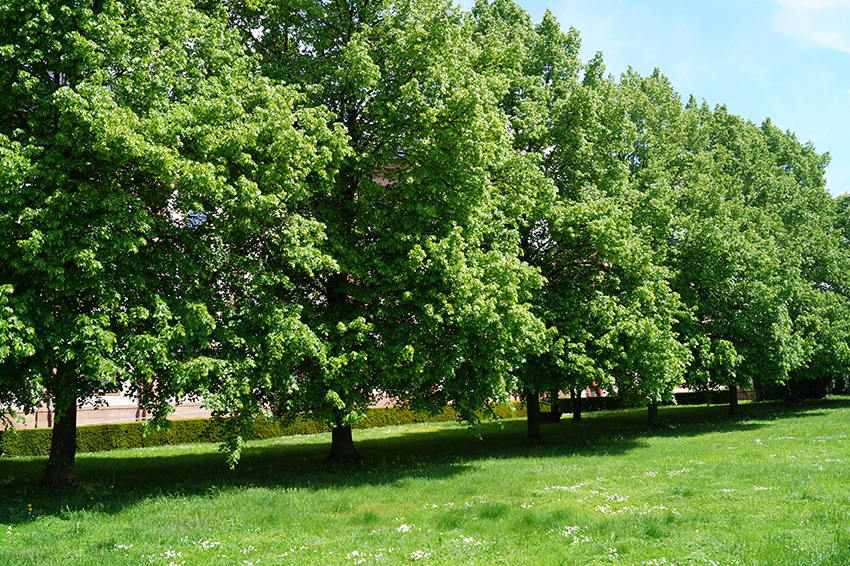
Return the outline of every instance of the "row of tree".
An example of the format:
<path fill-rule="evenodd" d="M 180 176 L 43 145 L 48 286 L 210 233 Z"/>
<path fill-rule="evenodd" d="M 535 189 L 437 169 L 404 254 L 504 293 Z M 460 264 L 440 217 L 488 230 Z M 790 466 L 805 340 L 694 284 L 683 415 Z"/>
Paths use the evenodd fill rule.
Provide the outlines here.
<path fill-rule="evenodd" d="M 333 425 L 332 457 L 356 457 L 350 427 L 380 395 L 426 411 L 450 403 L 472 424 L 489 404 L 522 390 L 535 408 L 540 391 L 579 391 L 594 383 L 633 403 L 658 404 L 678 385 L 789 387 L 806 379 L 827 380 L 846 375 L 850 366 L 850 313 L 847 300 L 850 201 L 829 197 L 822 176 L 829 159 L 768 122 L 757 126 L 718 107 L 683 102 L 662 74 L 606 76 L 601 54 L 583 64 L 576 30 L 563 31 L 550 12 L 537 26 L 512 0 L 481 0 L 468 12 L 444 0 L 195 0 L 12 0 L 0 10 L 0 413 L 26 412 L 49 399 L 57 411 L 47 483 L 73 483 L 75 410 L 112 382 L 124 383 L 160 424 L 178 399 L 199 395 L 216 413 L 233 416 L 233 455 L 255 416 L 309 410 Z M 540 436 L 532 418 L 529 435 Z"/>

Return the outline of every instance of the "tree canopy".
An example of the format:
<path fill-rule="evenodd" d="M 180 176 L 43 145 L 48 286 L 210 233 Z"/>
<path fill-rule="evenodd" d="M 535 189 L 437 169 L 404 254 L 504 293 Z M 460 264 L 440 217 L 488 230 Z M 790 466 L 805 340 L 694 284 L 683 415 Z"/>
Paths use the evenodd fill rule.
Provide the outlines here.
<path fill-rule="evenodd" d="M 309 274 L 295 282 L 304 321 L 320 338 L 328 354 L 327 364 L 310 364 L 297 377 L 298 389 L 287 406 L 320 412 L 342 434 L 378 396 L 389 396 L 400 402 L 437 411 L 451 401 L 463 419 L 474 423 L 477 411 L 490 401 L 504 399 L 511 388 L 511 369 L 529 353 L 543 349 L 544 325 L 532 315 L 528 299 L 541 282 L 539 272 L 520 259 L 518 218 L 548 186 L 522 154 L 513 150 L 506 120 L 497 103 L 509 82 L 501 67 L 504 55 L 491 53 L 473 40 L 473 29 L 461 10 L 443 1 L 386 3 L 352 2 L 304 2 L 293 19 L 274 2 L 228 5 L 246 40 L 261 57 L 261 68 L 270 77 L 303 86 L 310 100 L 335 112 L 333 120 L 346 126 L 350 150 L 330 191 L 311 198 L 304 212 L 324 226 L 328 237 L 321 248 L 340 268 L 333 274 Z M 336 438 L 333 454 L 340 457 L 354 456 L 350 441 Z M 260 21 L 264 32 L 253 32 Z"/>
<path fill-rule="evenodd" d="M 299 95 L 254 74 L 250 58 L 219 15 L 200 13 L 188 2 L 93 3 L 12 2 L 0 11 L 2 129 L 0 139 L 5 163 L 0 184 L 0 277 L 8 339 L 0 379 L 15 405 L 24 411 L 49 398 L 55 404 L 57 420 L 47 481 L 73 482 L 74 415 L 77 405 L 91 400 L 112 384 L 124 384 L 160 420 L 181 397 L 203 393 L 213 376 L 219 383 L 244 366 L 268 373 L 277 359 L 307 350 L 290 336 L 301 332 L 296 309 L 288 304 L 266 302 L 261 291 L 273 285 L 257 267 L 268 255 L 304 270 L 332 266 L 313 245 L 322 238 L 321 228 L 297 214 L 297 203 L 314 185 L 318 190 L 332 175 L 333 163 L 343 152 L 338 133 L 327 128 L 323 112 L 300 109 Z M 267 342 L 269 333 L 288 326 L 286 344 L 254 364 L 256 342 Z M 232 323 L 231 311 L 240 310 L 240 326 Z M 241 357 L 231 355 L 241 345 Z"/>
<path fill-rule="evenodd" d="M 535 406 L 540 392 L 603 388 L 630 403 L 654 405 L 672 399 L 673 388 L 755 387 L 762 395 L 790 397 L 826 391 L 849 374 L 848 258 L 850 206 L 826 193 L 823 172 L 830 158 L 766 121 L 760 126 L 691 98 L 685 105 L 663 73 L 607 75 L 602 54 L 581 62 L 578 30 L 563 30 L 550 11 L 538 25 L 512 0 L 480 0 L 467 12 L 448 0 L 359 0 L 71 1 L 15 0 L 0 7 L 0 292 L 0 412 L 13 416 L 49 401 L 58 413 L 47 482 L 73 483 L 74 413 L 109 387 L 123 387 L 162 423 L 177 400 L 198 395 L 218 415 L 235 417 L 230 450 L 237 456 L 242 425 L 263 414 L 311 411 L 333 426 L 332 458 L 357 458 L 350 429 L 379 398 L 435 412 L 450 403 L 473 426 L 491 404 L 519 391 Z"/>

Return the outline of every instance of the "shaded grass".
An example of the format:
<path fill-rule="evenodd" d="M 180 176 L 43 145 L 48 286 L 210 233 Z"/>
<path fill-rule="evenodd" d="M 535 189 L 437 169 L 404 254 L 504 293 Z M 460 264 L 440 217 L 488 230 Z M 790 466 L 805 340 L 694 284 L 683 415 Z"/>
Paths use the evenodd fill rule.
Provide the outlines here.
<path fill-rule="evenodd" d="M 790 406 L 770 403 L 742 405 L 743 415 L 729 418 L 726 407 L 662 407 L 662 426 L 647 430 L 645 410 L 586 414 L 583 424 L 563 423 L 543 426 L 547 441 L 543 446 L 526 445 L 523 420 L 484 424 L 480 441 L 455 424 L 427 424 L 355 431 L 355 439 L 367 463 L 356 467 L 324 464 L 329 434 L 253 442 L 233 472 L 213 444 L 80 455 L 76 464 L 82 487 L 74 492 L 43 492 L 34 486 L 44 465 L 44 458 L 0 459 L 0 564 L 303 564 L 718 564 L 850 564 L 850 510 L 847 492 L 850 449 L 846 439 L 850 400 L 839 398 Z"/>

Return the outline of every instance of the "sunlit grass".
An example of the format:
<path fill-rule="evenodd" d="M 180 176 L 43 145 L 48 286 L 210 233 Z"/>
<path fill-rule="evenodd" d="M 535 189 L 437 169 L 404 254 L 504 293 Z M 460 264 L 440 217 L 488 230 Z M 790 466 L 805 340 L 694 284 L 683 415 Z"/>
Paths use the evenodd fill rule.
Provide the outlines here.
<path fill-rule="evenodd" d="M 850 523 L 848 423 L 850 400 L 843 398 L 788 407 L 772 404 L 744 404 L 742 417 L 728 418 L 725 407 L 663 407 L 661 427 L 647 431 L 644 410 L 588 414 L 580 426 L 568 421 L 543 427 L 548 442 L 540 447 L 526 444 L 523 420 L 483 425 L 481 441 L 456 425 L 435 423 L 354 431 L 365 465 L 350 467 L 322 463 L 329 435 L 276 439 L 252 444 L 236 471 L 230 471 L 213 444 L 80 455 L 76 469 L 83 482 L 77 492 L 45 493 L 34 487 L 44 459 L 0 459 L 0 564 L 162 565 L 371 564 L 672 564 L 821 565 L 850 563 Z"/>

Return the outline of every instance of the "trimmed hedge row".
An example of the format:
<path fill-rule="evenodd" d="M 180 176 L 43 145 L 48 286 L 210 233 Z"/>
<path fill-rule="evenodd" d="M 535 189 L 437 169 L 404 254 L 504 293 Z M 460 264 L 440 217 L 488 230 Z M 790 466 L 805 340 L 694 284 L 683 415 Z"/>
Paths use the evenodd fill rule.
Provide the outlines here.
<path fill-rule="evenodd" d="M 701 391 L 683 392 L 675 394 L 676 402 L 679 405 L 721 404 L 729 404 L 729 390 L 714 390 L 712 391 Z"/>
<path fill-rule="evenodd" d="M 675 405 L 729 404 L 729 394 L 728 390 L 715 390 L 713 391 L 693 391 L 674 393 Z M 606 397 L 588 397 L 582 398 L 582 411 L 589 411 L 610 410 L 624 408 L 636 408 L 633 406 L 627 406 L 622 404 L 617 396 L 608 396 Z M 562 407 L 569 407 L 569 399 L 566 400 L 562 399 Z"/>
<path fill-rule="evenodd" d="M 211 419 L 174 420 L 168 430 L 152 431 L 145 435 L 144 423 L 140 422 L 108 424 L 81 426 L 77 428 L 77 449 L 78 453 L 168 445 L 189 444 L 203 442 L 224 442 L 226 435 L 221 422 Z M 372 408 L 355 428 L 367 428 L 427 422 L 443 422 L 457 420 L 457 415 L 453 408 L 445 407 L 441 413 L 434 415 L 412 411 L 407 408 Z M 50 428 L 10 431 L 0 431 L 0 456 L 39 456 L 49 454 L 52 432 Z M 326 432 L 330 430 L 327 425 L 307 414 L 298 414 L 280 421 L 258 420 L 254 427 L 254 437 L 261 439 Z M 501 418 L 526 416 L 524 406 L 497 405 L 493 408 Z"/>
<path fill-rule="evenodd" d="M 173 421 L 170 430 L 152 431 L 145 435 L 144 423 L 140 422 L 108 424 L 81 426 L 77 428 L 77 451 L 81 453 L 119 449 L 214 441 L 221 435 L 217 433 L 217 423 L 209 419 L 189 419 Z M 49 454 L 52 432 L 52 428 L 0 431 L 0 456 L 37 456 Z"/>
<path fill-rule="evenodd" d="M 210 419 L 187 419 L 174 421 L 168 430 L 154 431 L 144 434 L 144 423 L 138 422 L 82 426 L 77 428 L 77 449 L 79 453 L 168 445 L 189 444 L 203 442 L 223 442 L 226 436 L 221 422 Z M 427 422 L 444 422 L 457 420 L 457 412 L 448 405 L 437 416 L 401 408 L 390 407 L 370 409 L 356 428 L 367 428 Z M 49 454 L 52 428 L 0 431 L 0 456 L 39 456 Z M 254 427 L 255 438 L 262 439 L 327 432 L 331 429 L 326 424 L 303 413 L 278 421 L 258 420 Z M 728 391 L 681 392 L 675 395 L 677 404 L 683 405 L 728 403 Z M 611 410 L 623 407 L 615 396 L 582 398 L 583 411 Z M 525 403 L 515 403 L 513 407 L 502 404 L 493 407 L 500 418 L 526 417 Z M 562 406 L 568 407 L 569 400 L 561 399 Z"/>

